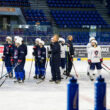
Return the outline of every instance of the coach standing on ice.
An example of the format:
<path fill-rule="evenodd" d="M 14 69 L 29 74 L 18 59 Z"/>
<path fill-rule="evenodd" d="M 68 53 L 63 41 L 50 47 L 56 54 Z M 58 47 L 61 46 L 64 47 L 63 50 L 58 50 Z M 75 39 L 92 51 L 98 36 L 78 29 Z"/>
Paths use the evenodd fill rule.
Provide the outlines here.
<path fill-rule="evenodd" d="M 60 49 L 60 45 L 58 41 L 59 40 L 59 36 L 58 35 L 54 35 L 53 38 L 53 43 L 51 43 L 51 50 L 52 56 L 51 61 L 52 75 L 52 80 L 50 80 L 50 82 L 54 82 L 58 84 L 59 82 L 60 84 L 61 78 L 60 69 L 60 65 L 61 61 L 59 60 L 61 60 L 60 55 L 61 50 Z"/>
<path fill-rule="evenodd" d="M 73 36 L 69 35 L 68 37 L 67 48 L 67 55 L 66 53 L 67 57 L 66 70 L 66 75 L 69 77 L 71 77 L 70 73 L 72 68 L 72 65 L 74 54 L 73 41 L 72 43 L 73 39 Z"/>

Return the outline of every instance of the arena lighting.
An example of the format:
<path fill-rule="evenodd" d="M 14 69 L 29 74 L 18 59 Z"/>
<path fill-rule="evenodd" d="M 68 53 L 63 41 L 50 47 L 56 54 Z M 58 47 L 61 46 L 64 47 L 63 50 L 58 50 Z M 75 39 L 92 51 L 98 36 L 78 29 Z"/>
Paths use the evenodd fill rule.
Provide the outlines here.
<path fill-rule="evenodd" d="M 19 28 L 24 28 L 28 29 L 29 27 L 29 25 L 19 25 Z"/>

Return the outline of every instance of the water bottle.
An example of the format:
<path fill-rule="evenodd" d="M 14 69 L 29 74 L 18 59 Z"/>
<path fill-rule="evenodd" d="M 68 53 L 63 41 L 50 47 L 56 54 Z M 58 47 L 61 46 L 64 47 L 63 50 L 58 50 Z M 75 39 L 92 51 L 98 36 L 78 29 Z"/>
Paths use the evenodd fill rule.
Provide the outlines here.
<path fill-rule="evenodd" d="M 106 110 L 106 84 L 104 78 L 101 77 L 103 76 L 99 76 L 97 79 L 97 81 L 95 83 L 95 106 L 94 110 Z"/>
<path fill-rule="evenodd" d="M 79 110 L 79 86 L 76 79 L 75 79 L 73 76 L 71 80 L 70 78 L 69 84 L 67 86 L 67 110 Z"/>

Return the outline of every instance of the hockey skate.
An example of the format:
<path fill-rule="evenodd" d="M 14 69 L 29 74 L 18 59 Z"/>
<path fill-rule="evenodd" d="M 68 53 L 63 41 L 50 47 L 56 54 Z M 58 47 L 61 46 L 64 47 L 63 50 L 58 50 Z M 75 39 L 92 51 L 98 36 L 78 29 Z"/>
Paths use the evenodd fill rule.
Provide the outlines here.
<path fill-rule="evenodd" d="M 36 75 L 32 78 L 37 79 L 38 79 L 37 75 Z"/>
<path fill-rule="evenodd" d="M 14 83 L 18 83 L 20 81 L 16 79 L 15 78 Z"/>
<path fill-rule="evenodd" d="M 56 84 L 60 84 L 61 82 L 61 80 L 56 80 L 55 82 Z"/>
<path fill-rule="evenodd" d="M 18 83 L 24 83 L 24 80 L 19 80 Z"/>

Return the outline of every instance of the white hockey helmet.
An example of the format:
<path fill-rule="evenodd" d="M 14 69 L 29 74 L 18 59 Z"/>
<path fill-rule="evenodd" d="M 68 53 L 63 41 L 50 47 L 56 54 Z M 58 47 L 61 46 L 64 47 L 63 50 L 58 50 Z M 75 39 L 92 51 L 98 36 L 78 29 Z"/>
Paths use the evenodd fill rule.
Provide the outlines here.
<path fill-rule="evenodd" d="M 91 43 L 93 43 L 93 42 L 97 44 L 98 44 L 96 40 L 92 40 Z"/>
<path fill-rule="evenodd" d="M 64 42 L 65 44 L 65 39 L 63 38 L 59 38 L 59 42 Z"/>
<path fill-rule="evenodd" d="M 65 42 L 65 39 L 63 38 L 62 37 L 62 42 L 66 43 Z"/>
<path fill-rule="evenodd" d="M 90 37 L 89 40 L 90 43 L 92 40 L 95 40 L 95 37 Z"/>
<path fill-rule="evenodd" d="M 34 40 L 40 42 L 42 40 L 39 38 L 37 38 Z"/>
<path fill-rule="evenodd" d="M 39 43 L 43 45 L 45 45 L 44 41 L 40 40 Z"/>
<path fill-rule="evenodd" d="M 6 39 L 10 39 L 8 40 L 12 41 L 12 38 L 9 36 L 7 36 Z"/>
<path fill-rule="evenodd" d="M 20 39 L 19 39 L 18 39 L 14 42 L 20 44 L 21 46 L 22 42 Z"/>
<path fill-rule="evenodd" d="M 21 37 L 18 38 L 22 41 L 23 41 L 23 38 Z"/>
<path fill-rule="evenodd" d="M 16 36 L 13 38 L 17 40 L 19 37 L 20 36 Z"/>

